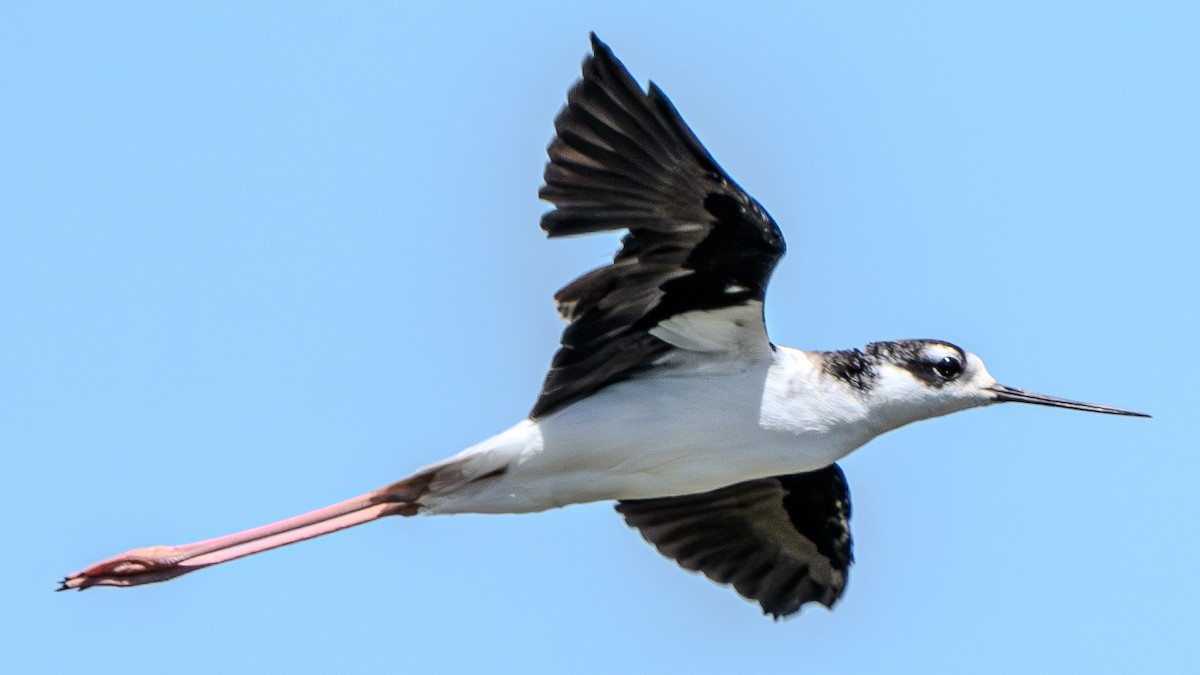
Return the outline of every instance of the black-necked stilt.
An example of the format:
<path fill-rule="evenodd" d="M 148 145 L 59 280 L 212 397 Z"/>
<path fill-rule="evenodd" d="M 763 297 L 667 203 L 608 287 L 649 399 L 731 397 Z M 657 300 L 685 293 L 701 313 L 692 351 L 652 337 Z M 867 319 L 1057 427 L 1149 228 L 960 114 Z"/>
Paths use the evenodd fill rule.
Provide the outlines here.
<path fill-rule="evenodd" d="M 977 357 L 947 342 L 928 340 L 885 341 L 846 351 L 814 352 L 773 345 L 767 337 L 762 310 L 766 284 L 785 247 L 782 235 L 772 218 L 719 167 L 656 85 L 643 92 L 607 46 L 592 36 L 593 52 L 558 119 L 540 196 L 555 206 L 540 223 L 550 237 L 628 229 L 613 262 L 579 277 L 555 294 L 560 314 L 568 323 L 539 397 L 528 417 L 505 431 L 382 489 L 278 523 L 189 545 L 148 547 L 116 556 L 67 577 L 59 590 L 150 583 L 390 515 L 530 512 L 596 500 L 617 500 L 617 510 L 666 556 L 736 590 L 776 617 L 790 615 L 812 600 L 831 607 L 843 591 L 851 558 L 848 485 L 835 462 L 882 433 L 916 421 L 1010 400 L 1120 416 L 1144 414 L 1031 393 L 999 385 Z"/>

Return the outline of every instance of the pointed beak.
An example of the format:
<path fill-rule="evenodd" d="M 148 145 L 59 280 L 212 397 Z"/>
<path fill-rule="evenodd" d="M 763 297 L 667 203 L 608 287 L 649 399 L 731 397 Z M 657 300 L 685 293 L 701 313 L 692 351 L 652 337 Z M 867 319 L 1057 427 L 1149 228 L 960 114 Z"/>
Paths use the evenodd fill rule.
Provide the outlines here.
<path fill-rule="evenodd" d="M 1016 402 L 1034 404 L 1068 409 L 1107 414 L 1150 418 L 1150 415 L 1123 409 L 1080 402 L 1026 391 L 997 384 L 986 388 L 994 393 L 996 402 Z"/>

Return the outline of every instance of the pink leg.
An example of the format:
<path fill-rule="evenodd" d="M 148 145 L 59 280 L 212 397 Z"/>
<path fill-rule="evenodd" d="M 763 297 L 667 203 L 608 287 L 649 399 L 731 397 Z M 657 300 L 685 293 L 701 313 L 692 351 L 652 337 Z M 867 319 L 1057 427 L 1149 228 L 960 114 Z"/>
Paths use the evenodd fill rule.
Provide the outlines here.
<path fill-rule="evenodd" d="M 132 586 L 169 580 L 192 571 L 330 533 L 392 515 L 414 515 L 418 510 L 416 499 L 424 492 L 431 476 L 415 476 L 364 495 L 294 517 L 234 534 L 179 546 L 155 546 L 137 549 L 102 561 L 66 577 L 58 590 L 85 589 L 94 586 Z"/>

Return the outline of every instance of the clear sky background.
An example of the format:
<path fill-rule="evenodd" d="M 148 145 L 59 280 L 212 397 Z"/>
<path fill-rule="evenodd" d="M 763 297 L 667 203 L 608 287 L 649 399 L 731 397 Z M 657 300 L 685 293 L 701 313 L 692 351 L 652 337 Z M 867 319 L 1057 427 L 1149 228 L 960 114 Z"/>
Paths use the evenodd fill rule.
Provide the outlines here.
<path fill-rule="evenodd" d="M 3 618 L 0 670 L 11 673 L 292 672 L 1196 672 L 1199 581 L 1196 362 L 1200 184 L 1200 11 L 1195 3 L 639 3 L 531 4 L 8 3 L 0 13 L 0 418 Z M 1007 405 L 928 422 L 887 435 L 843 461 L 853 494 L 857 562 L 841 605 L 775 625 L 749 603 L 659 557 L 603 503 L 535 515 L 395 519 L 145 588 L 52 594 L 63 574 L 138 545 L 187 542 L 259 524 L 371 490 L 508 426 L 531 406 L 561 330 L 549 296 L 567 280 L 608 259 L 615 237 L 546 242 L 537 226 L 543 152 L 592 30 L 608 41 L 640 81 L 659 82 L 722 165 L 774 214 L 790 244 L 768 294 L 768 323 L 775 342 L 822 350 L 910 336 L 947 339 L 979 354 L 1004 384 L 1154 413 L 1149 421 Z"/>

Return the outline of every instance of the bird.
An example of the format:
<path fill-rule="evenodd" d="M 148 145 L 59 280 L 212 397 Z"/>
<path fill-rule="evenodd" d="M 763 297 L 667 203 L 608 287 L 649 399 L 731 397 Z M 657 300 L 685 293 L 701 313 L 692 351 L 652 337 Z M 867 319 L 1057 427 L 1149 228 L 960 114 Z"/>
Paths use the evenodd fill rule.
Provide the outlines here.
<path fill-rule="evenodd" d="M 768 337 L 762 308 L 768 281 L 786 249 L 782 232 L 772 217 L 719 166 L 657 84 L 640 87 L 612 50 L 593 33 L 582 71 L 555 120 L 539 197 L 553 206 L 539 221 L 549 239 L 609 231 L 625 232 L 612 261 L 571 281 L 553 296 L 565 327 L 542 388 L 528 416 L 504 431 L 384 487 L 333 505 L 243 532 L 185 545 L 143 547 L 98 562 L 61 580 L 58 590 L 132 586 L 166 581 L 197 570 L 387 517 L 471 513 L 532 513 L 579 503 L 613 501 L 620 516 L 665 557 L 734 590 L 776 620 L 794 615 L 811 602 L 832 609 L 843 594 L 853 560 L 849 487 L 838 461 L 881 434 L 918 421 L 1007 401 L 1114 415 L 1150 417 L 1143 413 L 1055 397 L 1000 385 L 975 354 L 943 340 L 905 338 L 836 351 L 810 351 L 774 344 Z"/>

